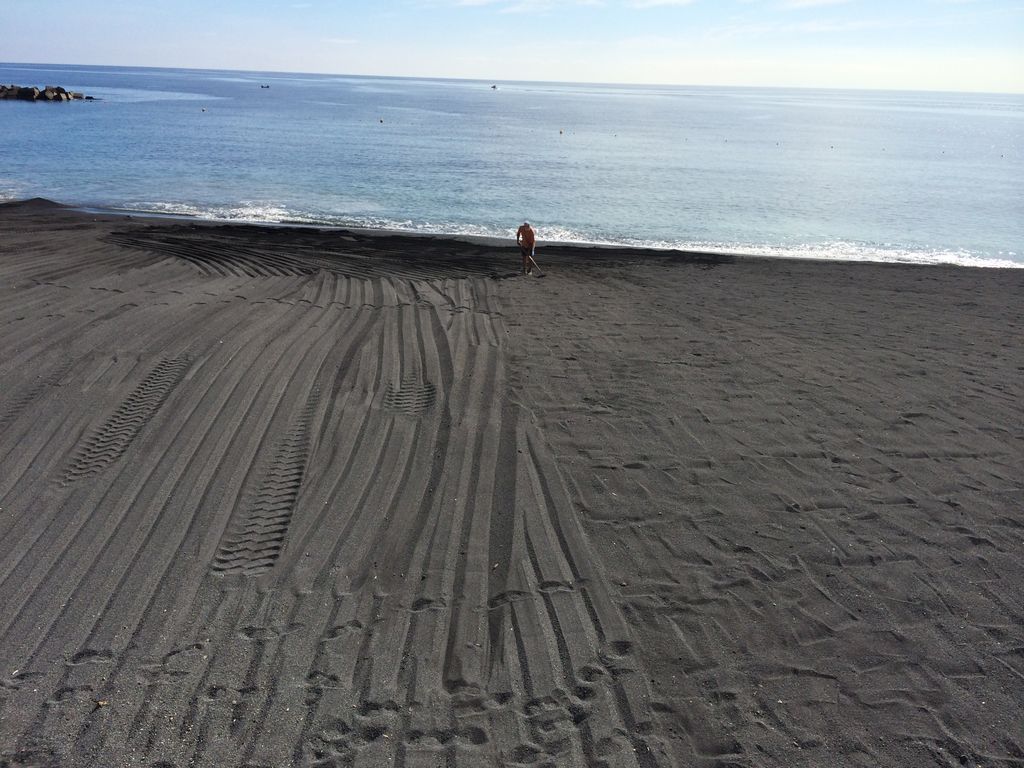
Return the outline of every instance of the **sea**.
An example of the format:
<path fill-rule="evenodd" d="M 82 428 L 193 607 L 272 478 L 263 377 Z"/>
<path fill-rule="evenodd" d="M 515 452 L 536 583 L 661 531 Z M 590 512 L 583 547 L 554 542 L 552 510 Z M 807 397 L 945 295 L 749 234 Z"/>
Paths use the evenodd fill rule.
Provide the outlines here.
<path fill-rule="evenodd" d="M 95 101 L 60 104 L 0 101 L 0 201 L 42 197 L 74 206 L 233 221 L 288 223 L 510 238 L 525 219 L 534 224 L 541 252 L 546 243 L 590 243 L 840 260 L 1024 267 L 1024 96 L 1004 94 L 519 82 L 119 67 L 0 63 L 0 83 L 61 86 L 96 97 Z"/>

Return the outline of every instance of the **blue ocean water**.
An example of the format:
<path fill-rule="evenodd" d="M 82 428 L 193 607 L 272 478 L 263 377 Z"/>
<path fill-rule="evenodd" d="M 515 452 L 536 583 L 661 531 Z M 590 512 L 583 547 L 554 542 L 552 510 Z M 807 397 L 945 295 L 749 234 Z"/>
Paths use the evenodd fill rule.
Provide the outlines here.
<path fill-rule="evenodd" d="M 1024 95 L 1010 95 L 744 88 L 615 86 L 462 81 L 82 66 L 0 64 L 0 83 L 60 85 L 98 97 L 102 102 L 61 104 L 0 102 L 0 198 L 46 197 L 70 204 L 251 221 L 315 223 L 440 233 L 510 237 L 525 218 L 535 224 L 541 242 L 563 241 L 706 249 L 796 257 L 1024 266 Z"/>

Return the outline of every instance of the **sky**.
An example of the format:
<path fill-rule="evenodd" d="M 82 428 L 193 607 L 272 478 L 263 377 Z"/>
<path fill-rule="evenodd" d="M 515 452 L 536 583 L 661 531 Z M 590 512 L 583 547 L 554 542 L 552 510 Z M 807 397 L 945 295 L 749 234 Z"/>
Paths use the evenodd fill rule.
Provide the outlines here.
<path fill-rule="evenodd" d="M 0 62 L 152 66 L 346 74 L 619 83 L 906 89 L 1024 93 L 1024 0 L 393 0 L 4 0 L 0 39 Z"/>

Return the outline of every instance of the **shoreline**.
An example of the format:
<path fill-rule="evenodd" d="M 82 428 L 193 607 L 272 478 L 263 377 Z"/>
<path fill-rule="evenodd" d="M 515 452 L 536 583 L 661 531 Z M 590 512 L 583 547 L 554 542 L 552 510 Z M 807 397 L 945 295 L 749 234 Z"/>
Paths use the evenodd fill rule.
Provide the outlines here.
<path fill-rule="evenodd" d="M 745 246 L 738 249 L 703 249 L 578 240 L 564 241 L 546 241 L 541 238 L 538 242 L 538 250 L 569 249 L 625 252 L 639 255 L 653 255 L 678 254 L 700 258 L 753 259 L 844 264 L 882 264 L 902 266 L 945 267 L 991 269 L 1024 269 L 1024 263 L 1005 258 L 962 255 L 968 262 L 915 260 L 909 256 L 888 258 L 867 256 L 840 258 L 812 255 L 808 256 L 754 251 L 769 251 L 773 246 Z M 177 221 L 213 226 L 246 226 L 273 227 L 330 231 L 349 231 L 369 236 L 424 238 L 505 248 L 513 238 L 465 233 L 426 232 L 397 228 L 351 226 L 329 222 L 277 221 L 216 218 L 187 213 L 113 207 L 78 206 L 37 197 L 0 201 L 0 205 L 18 205 L 41 202 L 67 210 L 91 215 Z"/>

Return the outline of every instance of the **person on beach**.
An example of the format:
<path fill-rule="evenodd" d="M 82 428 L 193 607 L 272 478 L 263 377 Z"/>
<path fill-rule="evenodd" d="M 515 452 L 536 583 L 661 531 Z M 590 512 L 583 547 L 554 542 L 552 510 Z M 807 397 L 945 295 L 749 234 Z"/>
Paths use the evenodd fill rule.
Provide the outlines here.
<path fill-rule="evenodd" d="M 523 261 L 522 274 L 532 274 L 533 268 L 538 266 L 534 260 L 536 237 L 535 232 L 528 222 L 524 222 L 517 231 L 516 235 L 516 239 L 521 251 Z"/>

